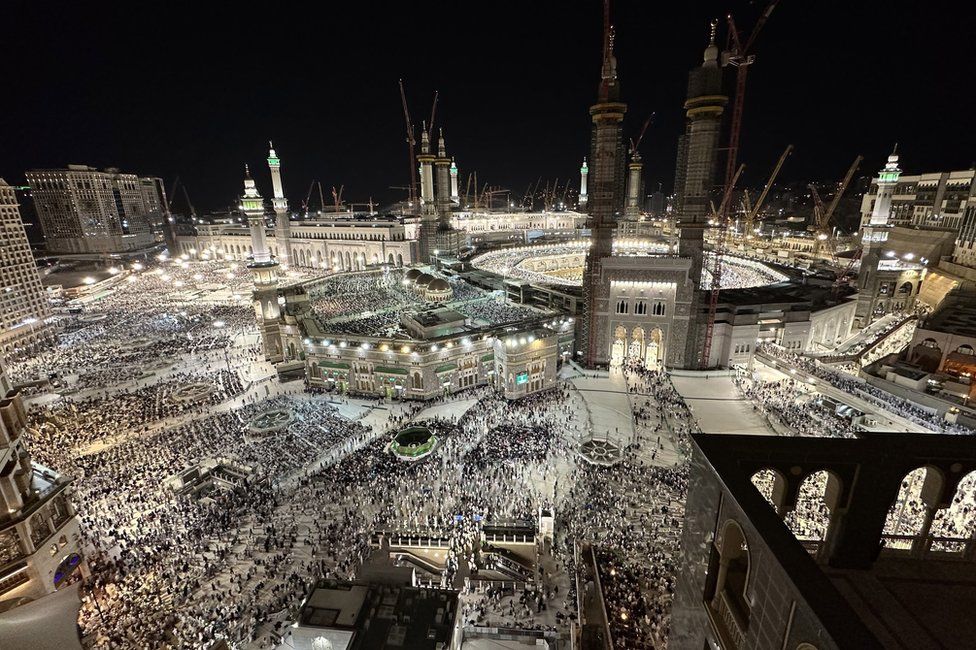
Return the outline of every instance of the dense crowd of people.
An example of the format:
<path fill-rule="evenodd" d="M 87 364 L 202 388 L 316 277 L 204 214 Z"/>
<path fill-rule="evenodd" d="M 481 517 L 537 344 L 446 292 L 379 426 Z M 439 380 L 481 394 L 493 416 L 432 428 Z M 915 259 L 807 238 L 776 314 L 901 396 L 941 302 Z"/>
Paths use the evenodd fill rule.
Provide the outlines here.
<path fill-rule="evenodd" d="M 852 420 L 838 415 L 827 406 L 821 403 L 819 397 L 803 383 L 791 378 L 772 381 L 765 381 L 740 370 L 733 380 L 743 395 L 753 403 L 753 408 L 764 415 L 773 430 L 792 435 L 831 437 L 855 437 L 857 429 Z"/>
<path fill-rule="evenodd" d="M 582 284 L 585 255 L 591 243 L 585 240 L 571 242 L 520 247 L 489 251 L 473 258 L 472 265 L 476 268 L 509 277 L 548 285 L 578 286 Z M 747 288 L 766 285 L 787 280 L 788 276 L 759 261 L 737 256 L 725 256 L 722 261 L 721 285 L 723 289 Z M 668 254 L 667 243 L 655 242 L 641 245 L 614 244 L 614 254 L 620 256 L 643 256 Z M 710 288 L 712 280 L 710 252 L 702 273 L 701 288 Z"/>
<path fill-rule="evenodd" d="M 540 314 L 530 308 L 497 300 L 491 293 L 454 279 L 450 280 L 453 293 L 451 300 L 446 303 L 430 303 L 425 301 L 421 293 L 409 286 L 401 269 L 331 276 L 310 286 L 309 293 L 314 314 L 323 324 L 326 332 L 375 337 L 404 338 L 408 336 L 401 324 L 401 313 L 435 307 L 450 307 L 470 319 L 474 325 L 490 325 L 518 321 Z"/>
<path fill-rule="evenodd" d="M 690 434 L 700 431 L 693 413 L 664 370 L 626 361 L 621 368 L 633 419 L 620 443 L 624 453 L 607 465 L 588 462 L 578 453 L 582 442 L 596 437 L 584 397 L 571 381 L 511 403 L 486 386 L 422 403 L 318 393 L 301 384 L 247 376 L 249 367 L 261 364 L 243 271 L 225 262 L 173 262 L 140 271 L 76 315 L 63 317 L 55 341 L 37 355 L 14 359 L 11 368 L 21 382 L 52 372 L 48 385 L 31 399 L 28 444 L 35 460 L 74 478 L 72 499 L 77 505 L 91 577 L 87 582 L 79 622 L 89 648 L 202 647 L 222 639 L 232 648 L 270 648 L 285 643 L 302 599 L 319 578 L 355 579 L 377 563 L 390 563 L 387 543 L 396 535 L 426 535 L 446 541 L 443 559 L 417 572 L 429 586 L 459 589 L 464 624 L 561 632 L 566 621 L 581 620 L 580 602 L 598 599 L 616 648 L 666 647 L 689 477 Z M 392 335 L 400 310 L 424 304 L 404 283 L 402 270 L 334 275 L 309 288 L 317 317 L 368 334 Z M 800 435 L 852 436 L 851 424 L 813 403 L 815 396 L 792 379 L 770 382 L 741 372 L 735 380 L 743 394 L 779 428 Z M 496 580 L 503 554 L 482 536 L 487 526 L 521 526 L 541 530 L 543 512 L 552 514 L 555 526 L 520 579 Z M 819 541 L 826 532 L 826 473 L 805 479 L 796 506 L 784 518 L 799 540 Z M 496 323 L 524 319 L 535 313 L 460 282 L 451 306 L 472 320 Z M 773 354 L 826 381 L 935 426 L 933 418 L 821 364 L 777 350 Z M 410 462 L 390 452 L 391 437 L 406 425 L 420 423 L 431 429 L 438 440 L 429 455 Z M 946 536 L 971 535 L 976 504 L 967 496 L 938 517 L 933 528 Z M 919 478 L 909 476 L 891 531 L 906 530 L 922 518 Z M 179 477 L 208 475 L 203 469 L 224 464 L 241 472 L 241 481 L 200 490 L 185 490 Z M 586 552 L 594 559 L 600 589 L 578 581 Z M 758 490 L 772 499 L 775 474 L 754 476 Z M 268 411 L 280 425 L 263 428 L 255 424 Z"/>
<path fill-rule="evenodd" d="M 931 431 L 942 433 L 973 435 L 973 430 L 962 425 L 949 422 L 934 409 L 924 408 L 913 402 L 890 393 L 872 385 L 860 378 L 837 370 L 814 359 L 787 351 L 779 346 L 764 343 L 757 351 L 783 361 L 789 365 L 822 380 L 839 389 L 856 396 L 883 409 L 894 413 Z"/>

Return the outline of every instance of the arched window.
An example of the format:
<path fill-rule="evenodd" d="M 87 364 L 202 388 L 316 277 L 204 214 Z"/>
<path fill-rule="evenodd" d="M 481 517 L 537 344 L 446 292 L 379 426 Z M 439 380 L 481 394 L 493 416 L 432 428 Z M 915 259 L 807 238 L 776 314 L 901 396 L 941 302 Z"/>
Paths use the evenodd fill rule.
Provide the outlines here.
<path fill-rule="evenodd" d="M 647 315 L 647 302 L 642 299 L 635 301 L 634 312 L 635 315 Z"/>
<path fill-rule="evenodd" d="M 911 472 L 903 479 L 899 493 L 894 502 L 890 506 L 883 531 L 883 540 L 886 547 L 898 549 L 911 549 L 915 537 L 921 532 L 925 519 L 925 504 L 922 498 L 923 486 L 930 484 L 929 489 L 937 493 L 941 491 L 942 476 L 938 471 L 928 467 L 919 467 Z"/>
<path fill-rule="evenodd" d="M 965 550 L 967 542 L 976 535 L 976 519 L 973 515 L 971 505 L 976 494 L 976 472 L 970 472 L 959 483 L 950 506 L 939 510 L 935 513 L 930 532 L 933 539 L 930 550 L 949 552 L 961 552 Z"/>
<path fill-rule="evenodd" d="M 746 537 L 740 525 L 733 519 L 726 521 L 716 545 L 718 564 L 709 566 L 709 572 L 716 571 L 714 592 L 704 594 L 712 609 L 717 613 L 716 620 L 726 627 L 730 636 L 738 642 L 736 647 L 745 647 L 741 644 L 748 628 L 751 608 L 746 594 L 749 584 L 750 554 Z"/>
<path fill-rule="evenodd" d="M 799 541 L 821 541 L 825 539 L 827 527 L 829 523 L 830 513 L 826 503 L 826 495 L 829 475 L 827 471 L 818 471 L 806 477 L 801 484 L 795 507 L 784 517 L 784 521 Z"/>
<path fill-rule="evenodd" d="M 769 503 L 775 508 L 777 504 L 774 495 L 776 488 L 776 482 L 779 477 L 777 473 L 771 469 L 764 469 L 757 472 L 751 477 L 751 481 L 756 488 Z"/>
<path fill-rule="evenodd" d="M 627 299 L 619 299 L 616 306 L 616 314 L 625 314 L 629 313 L 629 303 Z"/>

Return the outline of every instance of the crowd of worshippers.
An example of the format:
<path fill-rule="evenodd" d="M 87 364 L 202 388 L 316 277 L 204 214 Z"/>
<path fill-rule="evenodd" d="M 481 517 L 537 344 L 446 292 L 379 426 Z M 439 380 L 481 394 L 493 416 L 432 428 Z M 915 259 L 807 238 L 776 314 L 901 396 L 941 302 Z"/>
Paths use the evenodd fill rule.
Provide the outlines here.
<path fill-rule="evenodd" d="M 32 408 L 30 412 L 31 423 L 37 443 L 47 446 L 62 436 L 62 430 L 69 430 L 73 444 L 82 446 L 135 429 L 145 431 L 156 421 L 191 413 L 204 414 L 209 408 L 242 394 L 244 387 L 237 372 L 222 369 L 202 374 L 180 372 L 169 375 L 165 381 L 133 389 L 124 388 L 115 392 L 101 391 L 81 399 L 66 397 L 56 402 Z M 198 398 L 182 401 L 176 397 L 178 390 L 199 383 L 200 391 Z"/>
<path fill-rule="evenodd" d="M 485 387 L 424 403 L 370 402 L 373 428 L 340 414 L 342 399 L 305 393 L 271 396 L 267 387 L 241 393 L 224 354 L 230 348 L 243 359 L 256 359 L 256 351 L 226 336 L 208 352 L 184 345 L 138 358 L 145 363 L 172 354 L 175 370 L 132 386 L 94 388 L 50 406 L 61 418 L 36 419 L 26 438 L 36 460 L 72 477 L 84 538 L 84 551 L 93 571 L 79 619 L 88 646 L 108 648 L 201 646 L 222 638 L 232 646 L 272 647 L 284 640 L 298 604 L 318 577 L 353 578 L 377 551 L 370 545 L 375 531 L 425 532 L 447 536 L 451 542 L 437 586 L 461 588 L 470 599 L 463 615 L 476 624 L 546 629 L 577 617 L 576 545 L 594 543 L 610 574 L 603 594 L 608 612 L 624 612 L 640 629 L 613 623 L 623 647 L 661 645 L 666 637 L 687 474 L 688 434 L 697 430 L 692 414 L 663 371 L 627 367 L 626 376 L 638 423 L 649 432 L 630 446 L 654 448 L 654 453 L 628 456 L 614 468 L 595 467 L 579 458 L 578 443 L 593 433 L 582 396 L 569 384 L 511 403 Z M 557 523 L 550 563 L 536 567 L 534 579 L 515 589 L 465 588 L 461 575 L 477 568 L 482 551 L 481 530 L 486 523 L 535 522 L 541 509 L 554 511 Z M 209 323 L 228 305 L 185 305 L 186 317 L 171 302 L 149 307 L 168 282 L 156 273 L 159 292 L 117 307 L 131 325 L 128 335 L 101 319 L 75 329 L 102 328 L 87 341 L 82 334 L 75 341 L 95 351 L 104 343 L 105 363 L 95 355 L 64 360 L 72 375 L 106 379 L 111 351 L 125 350 L 125 341 L 174 327 L 173 334 L 185 335 L 194 313 Z M 201 498 L 167 490 L 167 479 L 216 456 L 253 468 L 252 479 L 232 489 L 211 491 Z M 387 451 L 392 434 L 431 407 L 439 413 L 423 420 L 440 440 L 430 457 L 407 463 Z M 166 394 L 202 374 L 210 381 L 228 372 L 205 407 L 189 402 L 184 417 L 169 418 L 170 407 L 157 407 Z M 263 436 L 248 435 L 250 421 L 266 410 L 288 410 L 293 417 L 287 427 Z M 680 455 L 674 468 L 653 464 L 665 437 L 672 437 Z M 614 577 L 642 584 L 640 594 L 627 593 Z M 117 422 L 97 421 L 98 409 L 114 410 Z M 77 426 L 44 426 L 62 419 Z"/>
<path fill-rule="evenodd" d="M 223 636 L 240 641 L 254 633 L 253 624 L 285 609 L 304 588 L 308 570 L 301 570 L 302 580 L 289 579 L 288 568 L 299 562 L 287 552 L 289 536 L 274 527 L 273 511 L 281 495 L 274 482 L 306 465 L 309 458 L 363 432 L 361 425 L 339 416 L 333 405 L 320 398 L 301 400 L 279 397 L 124 440 L 100 451 L 83 455 L 73 453 L 72 430 L 51 431 L 41 445 L 30 433 L 28 440 L 36 460 L 76 478 L 74 498 L 81 516 L 86 552 L 95 576 L 80 622 L 94 647 L 158 647 L 163 641 L 181 647 Z M 205 500 L 175 496 L 164 489 L 164 479 L 217 454 L 256 468 L 257 480 L 237 491 L 211 493 Z M 244 432 L 250 419 L 267 408 L 291 408 L 297 416 L 288 429 L 258 442 L 245 442 Z M 222 560 L 237 556 L 249 565 L 246 570 L 251 588 L 263 582 L 269 589 L 231 600 L 221 571 L 232 570 Z"/>
<path fill-rule="evenodd" d="M 833 411 L 819 403 L 815 393 L 811 392 L 803 383 L 791 378 L 771 381 L 765 381 L 752 377 L 749 373 L 740 370 L 733 378 L 734 383 L 746 398 L 753 402 L 753 409 L 762 413 L 770 423 L 772 429 L 781 433 L 785 432 L 802 436 L 841 437 L 854 438 L 858 429 L 850 419 L 839 416 Z"/>
<path fill-rule="evenodd" d="M 383 337 L 404 337 L 405 333 L 400 324 L 401 312 L 422 309 L 433 305 L 425 302 L 422 296 L 405 283 L 405 275 L 400 269 L 356 274 L 345 274 L 329 277 L 309 289 L 313 312 L 324 324 L 325 330 L 353 335 Z M 450 280 L 454 296 L 447 305 L 471 320 L 473 325 L 487 325 L 520 321 L 540 314 L 529 308 L 509 303 L 500 302 L 488 293 L 461 281 Z"/>
<path fill-rule="evenodd" d="M 930 430 L 936 432 L 954 434 L 973 435 L 973 430 L 963 425 L 946 421 L 939 413 L 926 409 L 911 401 L 897 396 L 872 385 L 860 378 L 834 369 L 815 359 L 789 352 L 779 346 L 764 344 L 756 350 L 782 360 L 788 364 L 827 382 L 836 388 L 865 400 Z"/>

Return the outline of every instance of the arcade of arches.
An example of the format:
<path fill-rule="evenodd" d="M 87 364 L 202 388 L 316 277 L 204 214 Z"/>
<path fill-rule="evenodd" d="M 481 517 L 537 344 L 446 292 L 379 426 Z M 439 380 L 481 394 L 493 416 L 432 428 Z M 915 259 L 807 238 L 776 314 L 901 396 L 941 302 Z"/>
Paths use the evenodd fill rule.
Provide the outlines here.
<path fill-rule="evenodd" d="M 920 467 L 907 474 L 903 480 L 897 497 L 889 508 L 882 535 L 883 547 L 894 552 L 908 552 L 915 556 L 922 556 L 932 552 L 962 555 L 966 557 L 976 556 L 976 520 L 971 516 L 976 509 L 976 472 L 970 472 L 959 481 L 950 503 L 940 506 L 944 498 L 945 482 L 940 470 L 929 467 Z M 812 552 L 818 550 L 827 537 L 831 518 L 840 490 L 839 479 L 825 470 L 814 472 L 802 479 L 794 508 L 786 509 L 786 481 L 778 472 L 766 468 L 753 475 L 752 483 L 783 518 L 784 522 L 797 539 Z"/>
<path fill-rule="evenodd" d="M 629 332 L 624 326 L 616 326 L 614 333 L 610 356 L 612 366 L 620 366 L 625 360 L 638 362 L 648 368 L 658 368 L 663 362 L 665 356 L 663 331 L 659 328 L 654 328 L 648 333 L 640 326 L 634 328 Z"/>

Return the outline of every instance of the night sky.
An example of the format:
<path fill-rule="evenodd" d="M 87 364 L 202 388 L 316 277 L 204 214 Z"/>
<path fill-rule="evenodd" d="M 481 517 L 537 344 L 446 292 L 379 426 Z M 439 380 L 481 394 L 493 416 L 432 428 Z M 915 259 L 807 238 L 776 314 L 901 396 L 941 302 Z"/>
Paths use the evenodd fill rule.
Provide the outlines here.
<path fill-rule="evenodd" d="M 437 117 L 461 172 L 462 192 L 468 172 L 478 170 L 480 181 L 510 188 L 518 198 L 539 178 L 578 179 L 578 167 L 589 146 L 588 107 L 595 99 L 600 63 L 602 4 L 598 1 L 405 2 L 263 3 L 144 2 L 52 3 L 7 0 L 0 51 L 4 74 L 0 107 L 0 176 L 20 184 L 26 169 L 80 163 L 164 177 L 168 186 L 180 174 L 199 211 L 223 207 L 240 194 L 243 163 L 250 162 L 262 194 L 271 194 L 265 159 L 267 140 L 273 137 L 282 165 L 286 194 L 296 209 L 314 178 L 327 187 L 345 185 L 346 200 L 398 200 L 409 177 L 397 78 L 404 78 L 414 122 L 428 118 L 433 90 L 441 91 Z M 741 158 L 747 165 L 746 183 L 761 183 L 786 143 L 797 147 L 781 176 L 783 180 L 839 179 L 857 153 L 866 155 L 862 171 L 874 173 L 897 140 L 906 173 L 966 168 L 976 160 L 976 136 L 973 128 L 974 72 L 971 36 L 976 13 L 971 2 L 849 2 L 782 0 L 758 40 L 747 93 Z M 753 25 L 758 5 L 744 2 L 663 2 L 620 0 L 613 6 L 622 94 L 629 107 L 626 125 L 632 135 L 653 110 L 658 115 L 642 146 L 648 188 L 671 185 L 688 68 L 700 64 L 709 19 L 732 10 L 745 32 Z"/>

